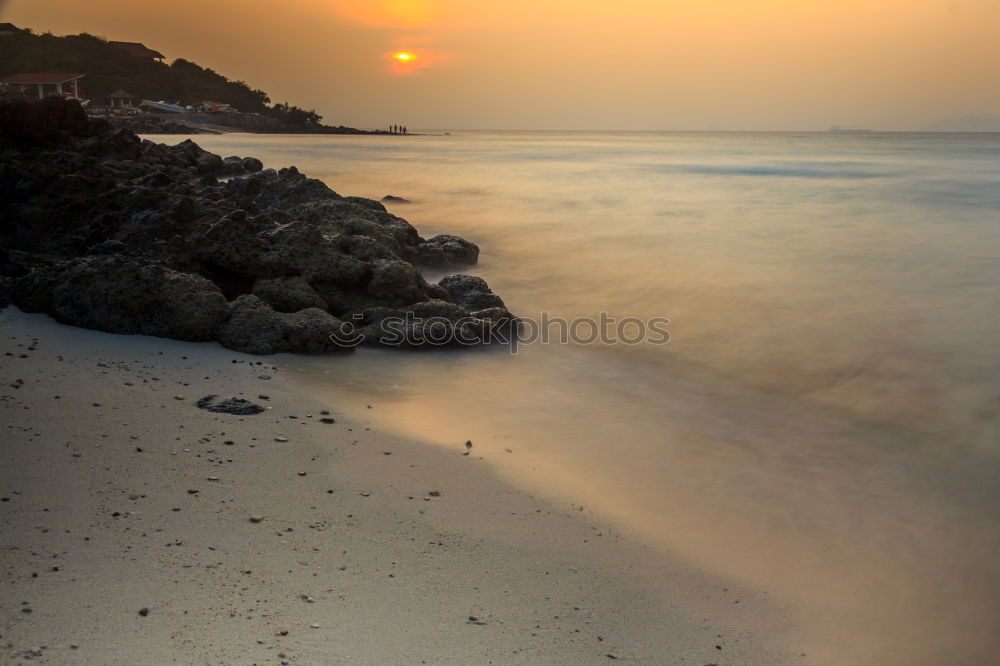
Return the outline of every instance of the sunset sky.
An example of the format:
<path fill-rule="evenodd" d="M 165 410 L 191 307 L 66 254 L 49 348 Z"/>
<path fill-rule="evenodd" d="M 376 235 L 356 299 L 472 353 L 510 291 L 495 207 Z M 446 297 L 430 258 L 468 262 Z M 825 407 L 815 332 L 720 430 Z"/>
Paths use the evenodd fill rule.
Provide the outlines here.
<path fill-rule="evenodd" d="M 0 0 L 0 20 L 61 35 L 85 32 L 116 40 L 140 41 L 173 59 L 181 56 L 267 91 L 272 99 L 318 110 L 325 122 L 367 128 L 402 122 L 413 128 L 618 129 L 824 129 L 835 124 L 890 129 L 921 129 L 947 118 L 1000 115 L 1000 0 L 421 0 L 171 0 L 167 2 L 128 2 L 117 0 Z"/>

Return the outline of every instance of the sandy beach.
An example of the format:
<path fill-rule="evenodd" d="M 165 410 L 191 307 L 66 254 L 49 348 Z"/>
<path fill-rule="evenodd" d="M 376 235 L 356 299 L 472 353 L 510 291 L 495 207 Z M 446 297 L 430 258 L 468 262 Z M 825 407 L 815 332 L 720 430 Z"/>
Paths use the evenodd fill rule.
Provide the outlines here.
<path fill-rule="evenodd" d="M 230 352 L 213 343 L 194 344 L 137 336 L 119 336 L 63 326 L 42 315 L 26 315 L 11 307 L 0 313 L 4 435 L 0 460 L 3 592 L 0 657 L 5 663 L 102 664 L 218 663 L 385 664 L 602 664 L 617 660 L 653 664 L 765 664 L 809 662 L 772 648 L 784 625 L 766 600 L 657 555 L 572 506 L 553 506 L 504 484 L 463 441 L 445 451 L 369 430 L 354 416 L 300 394 L 282 373 L 281 357 L 256 357 Z M 244 398 L 268 408 L 258 415 L 215 414 L 194 405 L 206 395 Z"/>

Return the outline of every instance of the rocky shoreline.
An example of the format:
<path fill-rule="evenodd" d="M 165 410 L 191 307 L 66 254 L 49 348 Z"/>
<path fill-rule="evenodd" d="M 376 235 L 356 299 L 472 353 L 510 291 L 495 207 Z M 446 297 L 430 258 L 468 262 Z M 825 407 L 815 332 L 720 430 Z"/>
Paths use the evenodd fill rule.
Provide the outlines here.
<path fill-rule="evenodd" d="M 12 303 L 27 312 L 44 312 L 60 322 L 115 333 L 143 334 L 186 340 L 216 340 L 230 349 L 258 354 L 282 352 L 325 353 L 360 344 L 416 347 L 446 344 L 474 344 L 517 324 L 515 319 L 482 278 L 458 274 L 431 285 L 418 268 L 455 269 L 477 263 L 479 247 L 454 235 L 423 239 L 415 228 L 374 200 L 341 195 L 292 167 L 274 171 L 252 157 L 220 157 L 187 140 L 171 148 L 87 117 L 77 104 L 56 99 L 32 104 L 21 102 L 0 105 L 4 133 L 0 138 L 0 191 L 3 201 L 0 234 L 0 304 Z"/>
<path fill-rule="evenodd" d="M 217 134 L 231 132 L 262 133 L 269 134 L 385 134 L 385 132 L 363 130 L 342 126 L 332 126 L 317 124 L 302 126 L 291 125 L 274 118 L 257 114 L 211 114 L 207 113 L 171 114 L 161 115 L 145 113 L 137 116 L 109 116 L 105 118 L 115 129 L 125 129 L 138 134 Z"/>

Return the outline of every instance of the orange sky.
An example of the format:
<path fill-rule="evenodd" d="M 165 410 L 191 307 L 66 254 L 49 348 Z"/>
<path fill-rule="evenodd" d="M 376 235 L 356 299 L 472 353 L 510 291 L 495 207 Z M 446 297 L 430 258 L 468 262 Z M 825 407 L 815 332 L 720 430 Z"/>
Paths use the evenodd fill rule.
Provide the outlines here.
<path fill-rule="evenodd" d="M 411 128 L 666 129 L 824 129 L 833 124 L 869 126 L 878 129 L 919 129 L 946 118 L 1000 113 L 1000 0 L 443 0 L 171 0 L 157 3 L 114 0 L 0 0 L 0 20 L 58 34 L 87 32 L 113 39 L 143 42 L 173 58 L 184 57 L 266 90 L 273 99 L 317 109 L 329 123 L 371 127 L 403 122 Z M 390 56 L 402 49 L 416 55 L 408 66 Z"/>

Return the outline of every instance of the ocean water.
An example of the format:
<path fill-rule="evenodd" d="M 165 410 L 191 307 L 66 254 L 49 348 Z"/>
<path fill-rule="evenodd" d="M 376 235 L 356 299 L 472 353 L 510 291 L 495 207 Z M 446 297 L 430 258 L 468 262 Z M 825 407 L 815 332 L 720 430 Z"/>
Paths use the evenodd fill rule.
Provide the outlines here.
<path fill-rule="evenodd" d="M 663 554 L 766 594 L 796 619 L 786 641 L 811 664 L 995 664 L 1000 614 L 1000 134 L 454 132 L 404 137 L 225 135 L 193 138 L 214 153 L 258 156 L 269 167 L 295 166 L 345 195 L 406 197 L 413 203 L 388 206 L 426 236 L 453 232 L 481 245 L 481 263 L 466 272 L 483 276 L 516 314 L 526 317 L 669 319 L 670 343 L 557 342 L 420 353 L 368 349 L 337 358 L 288 359 L 303 381 L 345 412 L 459 451 L 466 440 L 508 479 L 544 496 L 616 521 Z"/>

